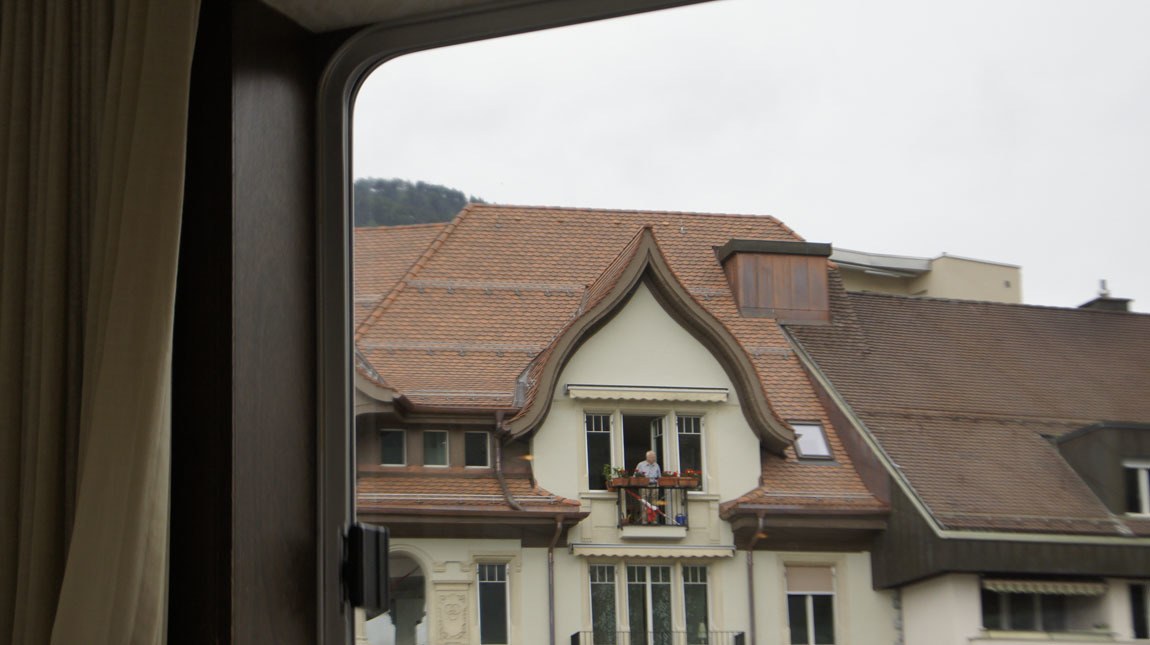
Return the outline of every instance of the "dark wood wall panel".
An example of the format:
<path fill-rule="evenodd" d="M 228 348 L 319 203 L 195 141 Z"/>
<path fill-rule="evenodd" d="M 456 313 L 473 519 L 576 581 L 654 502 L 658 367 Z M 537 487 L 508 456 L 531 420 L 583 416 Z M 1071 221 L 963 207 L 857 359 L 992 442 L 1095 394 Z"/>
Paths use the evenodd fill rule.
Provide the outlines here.
<path fill-rule="evenodd" d="M 944 539 L 937 537 L 904 493 L 897 486 L 892 492 L 892 507 L 888 530 L 876 538 L 872 553 L 873 584 L 876 589 L 898 586 L 943 573 L 954 572 L 1001 574 L 1031 574 L 1124 577 L 1150 577 L 1150 553 L 1145 547 L 1118 545 L 1101 545 L 956 539 Z"/>
<path fill-rule="evenodd" d="M 311 34 L 259 3 L 246 2 L 235 5 L 233 30 L 234 194 L 234 416 L 233 585 L 244 592 L 234 598 L 233 635 L 235 643 L 310 643 L 317 639 L 316 573 L 317 565 L 316 337 L 315 111 L 318 71 L 313 58 Z"/>

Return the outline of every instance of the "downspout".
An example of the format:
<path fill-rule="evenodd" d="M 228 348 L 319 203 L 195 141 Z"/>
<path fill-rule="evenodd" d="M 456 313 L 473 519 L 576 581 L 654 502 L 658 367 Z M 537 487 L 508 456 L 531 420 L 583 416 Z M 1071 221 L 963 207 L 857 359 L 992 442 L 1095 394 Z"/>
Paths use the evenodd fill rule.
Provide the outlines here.
<path fill-rule="evenodd" d="M 755 609 L 753 551 L 755 545 L 759 538 L 763 533 L 765 511 L 759 511 L 757 514 L 757 528 L 747 547 L 746 567 L 748 586 L 749 620 L 750 641 L 751 645 L 757 645 L 756 634 L 756 620 Z"/>
<path fill-rule="evenodd" d="M 561 534 L 562 529 L 563 515 L 558 515 L 556 519 L 555 531 L 547 551 L 548 569 L 548 599 L 549 621 L 549 641 L 550 645 L 556 645 L 556 633 L 555 602 L 554 583 L 555 585 L 554 570 L 554 548 Z"/>
<path fill-rule="evenodd" d="M 511 508 L 517 511 L 524 511 L 523 507 L 513 499 L 502 470 L 502 436 L 506 434 L 503 422 L 504 412 L 501 410 L 496 412 L 496 432 L 494 437 L 495 449 L 495 475 L 503 493 L 506 501 Z"/>

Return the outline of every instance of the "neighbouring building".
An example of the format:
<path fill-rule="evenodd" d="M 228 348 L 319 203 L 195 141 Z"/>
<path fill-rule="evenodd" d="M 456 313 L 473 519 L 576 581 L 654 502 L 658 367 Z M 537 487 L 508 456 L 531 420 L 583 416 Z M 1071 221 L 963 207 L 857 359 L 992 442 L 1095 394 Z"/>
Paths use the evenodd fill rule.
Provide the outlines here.
<path fill-rule="evenodd" d="M 1150 317 L 1120 312 L 1082 311 L 847 293 L 826 244 L 808 243 L 773 217 L 472 205 L 450 223 L 355 231 L 357 512 L 361 520 L 389 527 L 391 612 L 359 619 L 360 640 L 373 643 L 688 645 L 831 643 L 930 645 L 1051 634 L 1077 642 L 1141 637 L 1150 575 L 1147 522 L 1150 405 L 1146 401 Z M 651 450 L 670 479 L 627 478 Z"/>
<path fill-rule="evenodd" d="M 835 248 L 830 259 L 837 264 L 845 288 L 850 291 L 1011 303 L 1022 303 L 1020 266 L 944 254 L 934 258 L 928 258 L 872 253 Z"/>

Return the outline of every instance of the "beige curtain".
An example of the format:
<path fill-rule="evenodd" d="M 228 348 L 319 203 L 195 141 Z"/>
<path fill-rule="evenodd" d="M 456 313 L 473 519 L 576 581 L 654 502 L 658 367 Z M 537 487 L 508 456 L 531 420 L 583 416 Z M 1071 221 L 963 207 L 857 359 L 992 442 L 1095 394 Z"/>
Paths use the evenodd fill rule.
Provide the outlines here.
<path fill-rule="evenodd" d="M 152 0 L 3 0 L 0 4 L 0 643 L 163 643 L 165 624 L 168 528 L 170 359 L 175 276 L 182 202 L 189 77 L 199 2 Z"/>

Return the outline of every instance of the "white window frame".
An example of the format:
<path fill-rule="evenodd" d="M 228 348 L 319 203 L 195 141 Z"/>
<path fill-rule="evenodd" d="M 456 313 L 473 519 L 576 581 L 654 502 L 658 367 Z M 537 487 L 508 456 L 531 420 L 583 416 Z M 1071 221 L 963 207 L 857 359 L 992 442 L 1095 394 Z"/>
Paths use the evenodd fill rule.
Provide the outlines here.
<path fill-rule="evenodd" d="M 588 433 L 587 426 L 587 416 L 605 416 L 608 420 L 608 438 L 610 457 L 610 464 L 614 467 L 617 462 L 617 452 L 615 439 L 617 423 L 616 419 L 617 411 L 592 410 L 588 409 L 583 411 L 581 418 L 582 426 L 582 441 L 584 452 L 584 462 L 586 466 L 581 473 L 583 489 L 592 492 L 607 492 L 606 489 L 590 489 L 590 468 L 592 467 L 587 438 Z M 602 434 L 600 430 L 594 434 Z M 628 468 L 625 464 L 623 468 Z"/>
<path fill-rule="evenodd" d="M 712 568 L 706 564 L 693 564 L 679 561 L 676 565 L 681 586 L 680 594 L 682 615 L 681 620 L 685 630 L 689 632 L 689 627 L 686 623 L 687 616 L 686 611 L 686 569 L 694 567 L 703 569 L 705 574 L 705 581 L 702 583 L 706 591 L 707 625 L 707 634 L 716 631 L 715 627 L 711 591 Z M 690 641 L 690 634 L 688 633 L 685 640 Z"/>
<path fill-rule="evenodd" d="M 631 567 L 637 567 L 645 570 L 645 579 L 643 583 L 645 588 L 645 616 L 648 629 L 647 634 L 653 634 L 653 595 L 652 590 L 653 582 L 651 573 L 653 568 L 663 567 L 669 570 L 667 584 L 670 595 L 670 632 L 674 634 L 676 626 L 682 624 L 683 620 L 681 607 L 677 609 L 675 584 L 676 570 L 680 568 L 678 563 L 644 563 L 622 562 L 623 575 L 621 582 L 623 586 L 623 593 L 619 594 L 617 589 L 617 596 L 621 596 L 625 614 L 617 618 L 624 626 L 622 630 L 630 633 L 629 590 L 630 582 L 626 572 Z"/>
<path fill-rule="evenodd" d="M 813 596 L 830 596 L 832 600 L 831 610 L 832 620 L 832 645 L 839 643 L 840 622 L 839 611 L 839 603 L 837 599 L 838 569 L 836 565 L 797 561 L 795 562 L 785 562 L 783 567 L 784 575 L 784 587 L 786 602 L 783 612 L 787 615 L 788 635 L 786 641 L 790 644 L 789 600 L 791 596 L 805 596 L 804 604 L 807 633 L 807 645 L 815 645 L 815 632 L 813 610 Z M 797 591 L 793 592 L 789 589 L 789 583 L 786 579 L 786 567 L 801 567 L 824 568 L 829 569 L 831 577 L 831 591 L 827 592 Z"/>
<path fill-rule="evenodd" d="M 1127 511 L 1125 515 L 1142 517 L 1150 515 L 1150 460 L 1124 460 L 1122 464 L 1124 470 L 1128 469 L 1135 470 L 1137 474 L 1139 489 L 1139 500 L 1140 511 L 1134 512 Z M 1125 495 L 1125 472 L 1123 472 L 1123 495 Z M 1123 506 L 1126 506 L 1127 500 L 1123 499 Z"/>
<path fill-rule="evenodd" d="M 707 477 L 707 412 L 695 410 L 661 409 L 646 409 L 627 406 L 621 406 L 608 411 L 601 409 L 584 409 L 581 419 L 584 436 L 583 443 L 585 464 L 590 461 L 586 439 L 586 417 L 590 415 L 603 415 L 610 418 L 611 465 L 631 471 L 637 464 L 618 463 L 624 454 L 623 416 L 661 417 L 663 425 L 662 438 L 665 463 L 659 464 L 663 472 L 672 471 L 682 475 L 679 451 L 678 417 L 690 417 L 699 419 L 700 455 L 701 462 L 700 487 L 699 491 L 688 491 L 688 495 L 705 494 Z M 595 492 L 600 491 L 590 489 L 590 481 L 584 468 L 583 481 L 584 490 Z"/>
<path fill-rule="evenodd" d="M 451 461 L 450 432 L 446 430 L 421 430 L 421 439 L 422 465 L 429 468 L 446 468 L 450 466 Z M 444 435 L 445 463 L 441 464 L 429 464 L 427 459 L 426 442 L 426 433 L 441 433 Z"/>
<path fill-rule="evenodd" d="M 491 433 L 483 431 L 466 431 L 464 434 L 464 467 L 474 469 L 485 469 L 491 467 Z M 485 442 L 485 451 L 486 461 L 484 465 L 467 465 L 467 439 L 469 435 L 483 435 Z"/>
<path fill-rule="evenodd" d="M 505 601 L 505 613 L 504 617 L 508 639 L 507 643 L 485 645 L 510 645 L 512 632 L 510 584 L 510 570 L 509 563 L 505 561 L 477 561 L 476 566 L 476 585 L 475 604 L 477 612 L 477 639 L 482 643 L 482 624 L 483 620 L 482 601 L 482 595 L 480 591 L 480 584 L 492 581 L 482 581 L 480 574 L 481 567 L 488 566 L 494 566 L 501 567 L 503 571 L 503 581 Z"/>
<path fill-rule="evenodd" d="M 1004 625 L 997 629 L 986 628 L 984 623 L 983 628 L 992 631 L 1023 632 L 1028 633 L 1068 633 L 1068 630 L 1057 630 L 1049 629 L 1043 623 L 1043 615 L 1041 597 L 1045 595 L 1059 595 L 1057 594 L 1045 594 L 1033 592 L 1026 592 L 1016 594 L 1029 596 L 1037 628 L 1033 629 L 1025 629 L 1013 626 L 1008 598 L 1009 592 L 990 591 L 997 597 L 999 615 Z M 1069 620 L 1071 611 L 1066 607 L 1063 612 L 1065 620 Z"/>
<path fill-rule="evenodd" d="M 379 458 L 380 458 L 379 465 L 383 467 L 401 467 L 406 466 L 408 461 L 407 456 L 407 444 L 406 440 L 408 432 L 404 429 L 390 428 L 383 428 L 379 430 L 380 434 L 381 442 Z M 386 463 L 382 462 L 382 435 L 388 432 L 399 432 L 403 438 L 402 443 L 401 454 L 402 458 L 400 463 Z"/>
<path fill-rule="evenodd" d="M 799 436 L 797 436 L 794 445 L 796 456 L 800 459 L 830 461 L 834 461 L 834 456 L 825 427 L 821 422 L 813 421 L 790 421 L 789 423 L 796 432 L 796 435 L 800 435 L 799 428 L 810 429 L 817 431 L 826 449 L 826 454 L 805 454 L 800 446 Z"/>
<path fill-rule="evenodd" d="M 587 588 L 589 628 L 587 631 L 594 632 L 594 610 L 593 587 L 591 576 L 592 570 L 597 567 L 611 569 L 613 573 L 613 579 L 611 583 L 614 590 L 614 608 L 615 620 L 614 631 L 616 635 L 625 630 L 623 626 L 623 615 L 626 611 L 626 605 L 620 593 L 620 562 L 588 562 L 586 577 L 587 583 Z M 624 577 L 626 571 L 624 567 L 623 571 Z M 625 580 L 621 582 L 625 585 Z"/>

